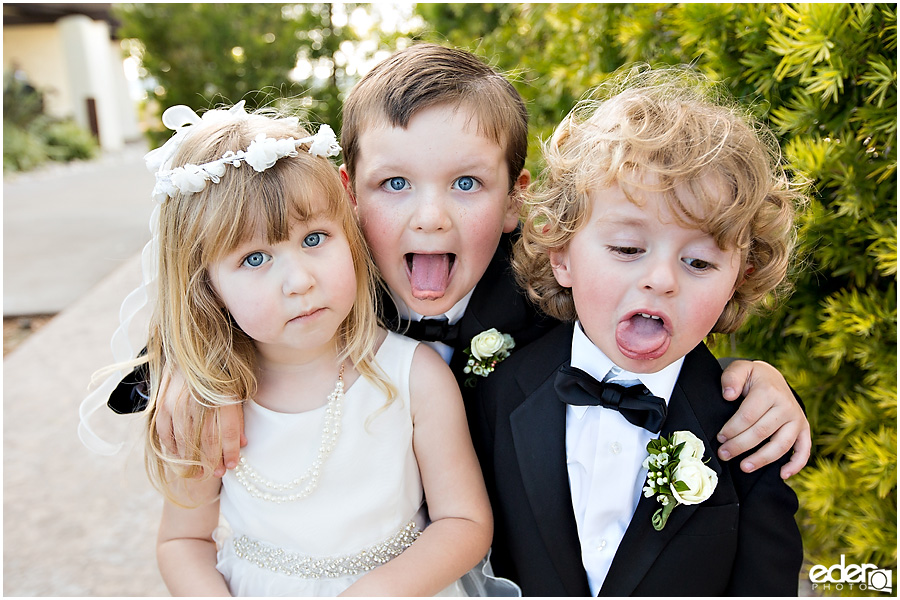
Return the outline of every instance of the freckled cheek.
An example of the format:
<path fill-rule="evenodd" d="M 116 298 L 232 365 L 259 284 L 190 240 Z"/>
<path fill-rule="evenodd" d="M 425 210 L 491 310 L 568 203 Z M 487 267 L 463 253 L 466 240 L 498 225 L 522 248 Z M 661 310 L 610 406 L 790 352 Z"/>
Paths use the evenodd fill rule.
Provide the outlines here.
<path fill-rule="evenodd" d="M 396 248 L 396 238 L 403 229 L 396 218 L 391 218 L 384 216 L 373 215 L 367 212 L 365 215 L 361 215 L 360 224 L 366 242 L 375 254 L 383 254 Z"/>
<path fill-rule="evenodd" d="M 460 239 L 460 251 L 467 251 L 474 255 L 491 258 L 497 248 L 502 232 L 502 221 L 495 213 L 479 219 L 477 215 L 469 215 L 464 219 L 460 219 L 459 231 Z"/>

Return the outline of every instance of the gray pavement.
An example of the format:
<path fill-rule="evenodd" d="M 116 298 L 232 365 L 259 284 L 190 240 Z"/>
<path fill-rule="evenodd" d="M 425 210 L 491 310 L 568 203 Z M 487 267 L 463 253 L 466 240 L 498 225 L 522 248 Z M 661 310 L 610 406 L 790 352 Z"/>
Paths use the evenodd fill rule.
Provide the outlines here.
<path fill-rule="evenodd" d="M 78 409 L 94 371 L 112 361 L 109 339 L 117 324 L 119 303 L 139 280 L 139 253 L 149 236 L 147 225 L 152 206 L 149 196 L 153 178 L 142 165 L 143 148 L 133 149 L 86 164 L 64 166 L 4 179 L 4 316 L 54 312 L 58 315 L 3 359 L 3 592 L 5 596 L 167 596 L 156 567 L 154 548 L 161 501 L 144 476 L 137 420 L 103 414 L 115 428 L 130 427 L 132 443 L 116 457 L 97 456 L 82 446 L 77 436 Z M 133 327 L 132 339 L 140 344 L 146 333 L 146 320 Z"/>
<path fill-rule="evenodd" d="M 141 249 L 149 237 L 148 222 L 153 206 L 150 196 L 154 178 L 143 164 L 144 145 L 128 146 L 125 151 L 93 161 L 58 165 L 34 172 L 4 176 L 3 197 L 4 235 L 3 316 L 58 313 L 88 293 L 90 289 Z"/>

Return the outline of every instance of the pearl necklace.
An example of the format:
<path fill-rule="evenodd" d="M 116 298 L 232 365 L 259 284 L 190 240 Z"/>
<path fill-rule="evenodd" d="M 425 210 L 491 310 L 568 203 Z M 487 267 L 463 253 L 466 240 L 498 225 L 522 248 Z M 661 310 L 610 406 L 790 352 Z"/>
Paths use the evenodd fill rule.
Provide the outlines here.
<path fill-rule="evenodd" d="M 310 495 L 317 487 L 322 466 L 332 451 L 340 434 L 340 425 L 344 395 L 344 385 L 343 381 L 344 365 L 342 364 L 339 373 L 338 380 L 333 391 L 329 396 L 326 406 L 321 442 L 315 459 L 303 474 L 286 483 L 275 482 L 262 477 L 249 463 L 243 455 L 234 471 L 237 481 L 243 485 L 252 496 L 266 501 L 280 503 L 298 501 Z"/>

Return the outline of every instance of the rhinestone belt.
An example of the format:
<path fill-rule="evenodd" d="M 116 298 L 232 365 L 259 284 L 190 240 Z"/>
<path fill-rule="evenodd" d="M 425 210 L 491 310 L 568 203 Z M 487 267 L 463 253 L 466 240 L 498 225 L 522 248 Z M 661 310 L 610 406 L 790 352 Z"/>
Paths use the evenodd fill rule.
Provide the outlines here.
<path fill-rule="evenodd" d="M 421 533 L 415 522 L 410 522 L 400 530 L 382 542 L 366 548 L 356 554 L 333 557 L 316 557 L 288 551 L 253 539 L 243 535 L 234 539 L 233 543 L 235 552 L 238 557 L 251 562 L 261 568 L 291 576 L 308 579 L 335 578 L 364 573 L 382 565 L 397 557 L 413 543 Z"/>

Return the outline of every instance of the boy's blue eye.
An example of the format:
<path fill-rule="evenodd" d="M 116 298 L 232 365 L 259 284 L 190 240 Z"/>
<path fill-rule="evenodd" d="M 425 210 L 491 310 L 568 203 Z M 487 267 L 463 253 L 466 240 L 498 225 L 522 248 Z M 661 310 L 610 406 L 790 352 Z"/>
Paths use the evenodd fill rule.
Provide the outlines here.
<path fill-rule="evenodd" d="M 393 191 L 401 191 L 407 187 L 408 183 L 406 179 L 402 177 L 392 177 L 386 182 L 389 189 Z"/>
<path fill-rule="evenodd" d="M 476 179 L 470 176 L 464 176 L 457 179 L 454 183 L 453 187 L 462 191 L 471 191 L 477 188 L 478 182 Z"/>
<path fill-rule="evenodd" d="M 244 258 L 242 262 L 242 266 L 253 267 L 253 268 L 258 267 L 267 262 L 272 258 L 270 256 L 262 252 L 254 252 Z"/>
<path fill-rule="evenodd" d="M 320 232 L 311 233 L 306 236 L 303 241 L 303 247 L 313 248 L 319 245 L 323 242 L 325 238 L 325 234 Z"/>

